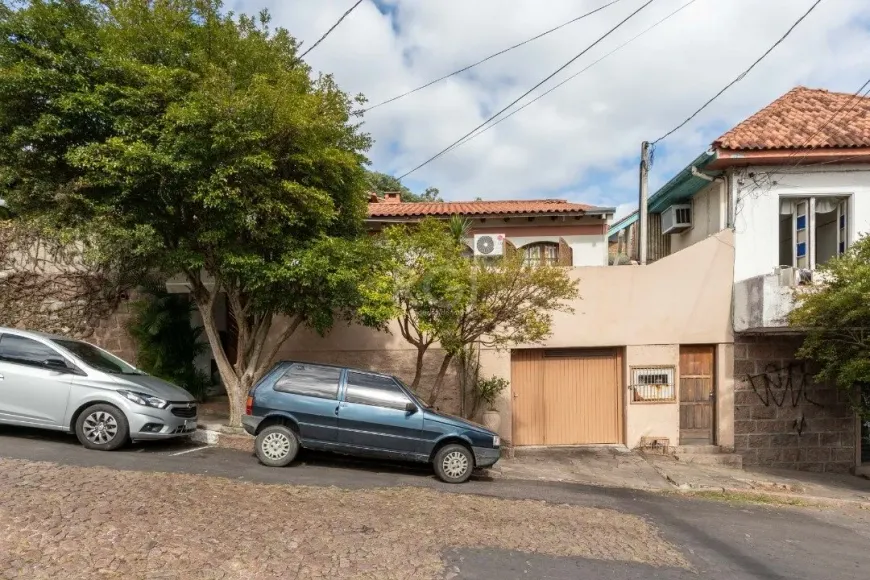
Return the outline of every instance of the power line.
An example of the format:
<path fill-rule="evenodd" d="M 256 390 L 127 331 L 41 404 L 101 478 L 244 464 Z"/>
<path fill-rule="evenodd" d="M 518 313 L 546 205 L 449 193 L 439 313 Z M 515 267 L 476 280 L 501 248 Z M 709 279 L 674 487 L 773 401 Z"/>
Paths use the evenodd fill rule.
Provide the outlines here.
<path fill-rule="evenodd" d="M 509 113 L 505 116 L 456 144 L 451 150 L 459 147 L 470 141 L 494 127 L 555 90 L 574 78 L 585 72 L 613 54 L 652 30 L 698 0 L 690 0 L 688 2 L 658 21 L 635 36 L 604 55 L 584 68 L 568 77 L 553 87 Z"/>
<path fill-rule="evenodd" d="M 816 0 L 812 6 L 788 29 L 784 35 L 769 48 L 747 69 L 739 75 L 685 120 L 659 138 L 652 142 L 653 146 L 677 131 L 687 124 L 725 92 L 732 86 L 741 80 L 768 55 L 787 38 L 796 27 L 820 4 L 822 0 Z"/>
<path fill-rule="evenodd" d="M 629 15 L 583 50 L 553 72 L 492 116 L 476 127 L 458 139 L 453 143 L 438 153 L 399 177 L 400 180 L 421 168 L 444 154 L 461 141 L 487 124 L 555 76 L 585 54 L 595 46 L 614 32 L 629 20 L 656 0 L 649 0 Z"/>
<path fill-rule="evenodd" d="M 502 50 L 488 56 L 474 63 L 440 77 L 411 90 L 378 103 L 362 111 L 367 112 L 384 105 L 405 97 L 439 82 L 475 67 L 489 60 L 541 38 L 564 27 L 583 19 L 607 8 L 621 1 L 622 0 L 613 0 L 608 3 L 600 7 L 543 32 L 535 36 Z"/>
<path fill-rule="evenodd" d="M 317 41 L 300 56 L 299 60 L 303 59 L 306 55 L 319 45 L 334 29 L 338 27 L 341 22 L 356 8 L 361 4 L 363 0 L 358 0 L 355 4 L 348 9 Z"/>

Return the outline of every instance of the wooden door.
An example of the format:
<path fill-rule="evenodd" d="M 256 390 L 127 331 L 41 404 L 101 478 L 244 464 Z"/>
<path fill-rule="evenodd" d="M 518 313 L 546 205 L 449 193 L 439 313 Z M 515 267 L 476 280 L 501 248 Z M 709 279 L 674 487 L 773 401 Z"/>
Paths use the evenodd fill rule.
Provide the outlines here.
<path fill-rule="evenodd" d="M 620 376 L 621 357 L 615 349 L 563 349 L 514 351 L 512 359 L 513 429 L 512 437 L 514 445 L 569 445 L 619 443 L 622 439 L 622 418 Z"/>
<path fill-rule="evenodd" d="M 715 390 L 714 346 L 680 346 L 680 445 L 714 444 Z"/>

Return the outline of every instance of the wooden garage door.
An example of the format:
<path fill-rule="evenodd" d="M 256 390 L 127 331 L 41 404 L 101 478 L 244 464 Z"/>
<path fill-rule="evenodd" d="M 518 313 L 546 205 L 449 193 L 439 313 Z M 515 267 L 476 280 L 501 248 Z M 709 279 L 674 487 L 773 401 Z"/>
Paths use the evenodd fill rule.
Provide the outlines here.
<path fill-rule="evenodd" d="M 614 349 L 585 349 L 553 350 L 538 349 L 512 351 L 511 387 L 513 398 L 513 445 L 567 445 L 620 443 L 622 439 L 620 383 L 621 355 Z"/>

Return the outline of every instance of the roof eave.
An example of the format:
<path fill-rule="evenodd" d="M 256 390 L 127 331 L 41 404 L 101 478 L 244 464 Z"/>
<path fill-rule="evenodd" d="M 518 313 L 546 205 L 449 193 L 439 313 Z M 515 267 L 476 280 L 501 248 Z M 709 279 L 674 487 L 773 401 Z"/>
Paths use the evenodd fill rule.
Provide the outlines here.
<path fill-rule="evenodd" d="M 865 163 L 870 162 L 870 147 L 856 147 L 852 148 L 809 148 L 740 150 L 717 148 L 717 158 L 706 166 L 710 169 L 722 170 L 729 167 L 757 165 L 811 165 L 820 161 L 831 164 L 840 163 Z"/>
<path fill-rule="evenodd" d="M 708 167 L 717 157 L 717 151 L 711 150 L 703 153 L 685 167 L 663 186 L 650 196 L 648 202 L 648 211 L 657 213 L 678 202 L 692 197 L 699 191 L 709 185 L 709 180 L 696 176 L 695 173 Z"/>

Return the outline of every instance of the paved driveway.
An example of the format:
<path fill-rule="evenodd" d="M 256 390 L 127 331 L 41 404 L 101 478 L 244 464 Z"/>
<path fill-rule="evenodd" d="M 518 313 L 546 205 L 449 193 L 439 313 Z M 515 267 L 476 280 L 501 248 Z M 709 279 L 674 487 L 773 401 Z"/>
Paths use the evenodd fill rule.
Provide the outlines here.
<path fill-rule="evenodd" d="M 566 578 L 667 578 L 774 578 L 865 579 L 870 565 L 870 513 L 806 509 L 772 509 L 578 485 L 478 480 L 459 487 L 437 482 L 427 470 L 314 456 L 286 470 L 261 467 L 249 453 L 174 443 L 133 447 L 119 453 L 88 452 L 67 436 L 0 428 L 0 578 L 259 578 Z"/>

